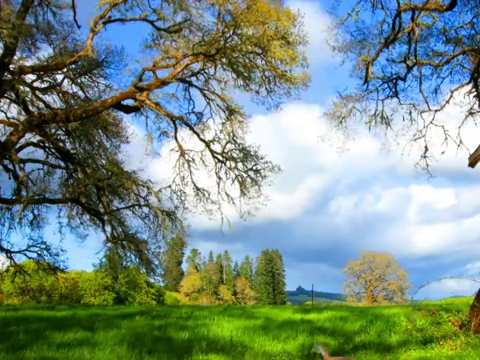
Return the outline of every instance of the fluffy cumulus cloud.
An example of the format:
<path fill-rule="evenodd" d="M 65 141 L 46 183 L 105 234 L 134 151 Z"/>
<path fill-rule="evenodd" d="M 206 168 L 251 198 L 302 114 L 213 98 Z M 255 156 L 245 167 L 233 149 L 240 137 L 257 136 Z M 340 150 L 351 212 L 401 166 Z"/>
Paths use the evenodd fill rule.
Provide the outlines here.
<path fill-rule="evenodd" d="M 315 65 L 328 63 L 332 61 L 332 55 L 327 42 L 330 37 L 330 29 L 332 25 L 332 21 L 330 17 L 321 6 L 320 2 L 316 1 L 302 0 L 291 0 L 286 3 L 290 8 L 297 11 L 301 14 L 304 27 L 309 39 L 309 44 L 306 50 L 310 63 Z"/>

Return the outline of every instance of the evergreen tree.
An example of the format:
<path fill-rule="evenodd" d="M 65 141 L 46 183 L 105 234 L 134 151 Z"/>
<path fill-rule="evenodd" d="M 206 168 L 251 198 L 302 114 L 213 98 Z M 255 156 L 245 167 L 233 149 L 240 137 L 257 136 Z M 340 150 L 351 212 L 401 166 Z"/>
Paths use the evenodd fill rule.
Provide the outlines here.
<path fill-rule="evenodd" d="M 177 292 L 184 275 L 182 265 L 186 247 L 186 241 L 182 236 L 178 235 L 168 241 L 166 249 L 162 257 L 161 266 L 162 264 L 162 279 L 165 290 Z"/>
<path fill-rule="evenodd" d="M 272 280 L 274 291 L 273 289 L 274 295 L 274 304 L 280 305 L 281 304 L 286 304 L 287 300 L 286 283 L 286 277 L 284 264 L 282 255 L 278 249 L 273 249 L 271 252 L 272 259 L 274 265 L 272 273 L 273 273 L 273 282 Z"/>
<path fill-rule="evenodd" d="M 227 286 L 229 290 L 233 293 L 235 289 L 235 281 L 234 274 L 232 266 L 232 259 L 228 251 L 226 249 L 223 254 L 222 268 L 223 284 Z"/>
<path fill-rule="evenodd" d="M 194 270 L 198 272 L 202 266 L 201 253 L 198 249 L 194 248 L 192 248 L 186 260 L 187 266 L 187 272 L 189 272 L 189 269 Z"/>
<path fill-rule="evenodd" d="M 263 250 L 260 256 L 256 260 L 256 266 L 253 283 L 254 289 L 257 294 L 259 303 L 267 305 L 278 305 L 285 304 L 287 299 L 285 277 L 285 273 L 282 256 L 278 250 L 274 249 L 275 250 Z"/>
<path fill-rule="evenodd" d="M 235 261 L 233 268 L 233 272 L 234 276 L 235 279 L 239 277 L 240 275 L 240 271 L 238 261 Z"/>
<path fill-rule="evenodd" d="M 259 304 L 273 304 L 273 297 L 271 291 L 271 287 L 269 286 L 271 281 L 270 270 L 272 266 L 271 262 L 270 251 L 268 250 L 263 250 L 260 256 L 256 258 L 255 271 L 253 281 L 253 289 L 257 295 L 257 299 Z M 241 274 L 243 274 L 242 269 L 241 265 Z"/>
<path fill-rule="evenodd" d="M 200 276 L 202 281 L 202 291 L 205 296 L 206 294 L 206 303 L 213 303 L 218 293 L 218 289 L 220 284 L 220 272 L 216 263 L 212 261 L 207 264 L 202 268 L 200 272 Z"/>
<path fill-rule="evenodd" d="M 223 272 L 224 274 L 223 263 L 223 258 L 221 253 L 218 253 L 215 262 L 219 270 L 219 280 L 220 284 L 225 284 L 224 279 Z"/>
<path fill-rule="evenodd" d="M 240 265 L 239 271 L 241 276 L 245 279 L 251 284 L 252 284 L 253 278 L 253 271 L 254 265 L 253 261 L 249 255 L 246 255 L 244 259 Z"/>

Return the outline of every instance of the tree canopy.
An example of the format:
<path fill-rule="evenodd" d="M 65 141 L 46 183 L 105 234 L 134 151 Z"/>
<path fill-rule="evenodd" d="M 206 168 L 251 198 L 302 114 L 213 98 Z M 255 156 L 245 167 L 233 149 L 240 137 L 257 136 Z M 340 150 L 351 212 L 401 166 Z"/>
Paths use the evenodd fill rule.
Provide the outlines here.
<path fill-rule="evenodd" d="M 420 145 L 422 150 L 421 164 L 428 169 L 430 157 L 437 154 L 431 152 L 433 139 L 440 137 L 445 149 L 450 144 L 463 148 L 462 131 L 468 122 L 474 122 L 478 114 L 480 102 L 480 45 L 479 41 L 480 23 L 478 15 L 479 2 L 467 0 L 418 0 L 414 1 L 406 0 L 389 1 L 385 0 L 356 0 L 346 13 L 338 7 L 333 12 L 338 19 L 332 49 L 341 55 L 352 67 L 352 75 L 356 80 L 356 89 L 342 92 L 330 115 L 338 123 L 344 125 L 355 119 L 363 119 L 368 127 L 378 126 L 392 130 L 404 122 L 409 130 L 409 140 Z M 459 99 L 464 102 L 463 113 L 447 120 L 441 120 L 438 114 Z M 470 167 L 475 165 L 470 161 Z"/>
<path fill-rule="evenodd" d="M 409 289 L 411 285 L 408 281 L 407 271 L 403 270 L 390 254 L 370 251 L 363 252 L 360 258 L 355 260 L 349 260 L 347 266 L 342 270 L 347 278 L 344 284 L 344 294 L 349 302 L 362 302 L 366 304 L 400 303 L 406 301 Z"/>
<path fill-rule="evenodd" d="M 61 266 L 62 249 L 43 237 L 43 230 L 48 221 L 55 219 L 61 231 L 68 230 L 81 240 L 93 232 L 102 234 L 106 247 L 114 247 L 127 261 L 140 263 L 151 272 L 156 270 L 163 240 L 183 231 L 183 210 L 198 208 L 221 211 L 223 203 L 240 206 L 260 196 L 265 180 L 279 169 L 245 139 L 246 115 L 232 96 L 240 91 L 251 95 L 253 101 L 268 107 L 277 107 L 281 101 L 307 86 L 306 58 L 301 49 L 307 43 L 299 16 L 277 0 L 220 1 L 152 0 L 100 0 L 89 29 L 80 29 L 76 17 L 75 0 L 9 0 L 0 2 L 0 182 L 0 250 L 13 264 L 27 258 Z M 170 143 L 176 160 L 171 182 L 157 185 L 139 171 L 128 167 L 124 146 L 130 142 L 132 125 L 141 126 L 157 148 Z M 138 32 L 136 59 L 125 55 L 121 48 L 105 41 L 100 35 L 120 25 L 128 28 L 142 24 L 145 33 Z M 198 175 L 198 168 L 205 168 L 215 181 L 215 189 L 207 187 Z M 194 146 L 185 139 L 194 139 L 198 145 Z"/>

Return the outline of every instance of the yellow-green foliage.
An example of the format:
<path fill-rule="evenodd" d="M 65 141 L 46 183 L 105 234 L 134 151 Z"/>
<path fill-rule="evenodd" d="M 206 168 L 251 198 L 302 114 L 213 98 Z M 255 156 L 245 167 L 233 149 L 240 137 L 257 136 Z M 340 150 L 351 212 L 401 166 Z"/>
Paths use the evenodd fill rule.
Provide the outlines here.
<path fill-rule="evenodd" d="M 202 286 L 202 281 L 199 273 L 195 271 L 187 272 L 187 275 L 183 279 L 181 283 L 179 292 L 182 294 L 183 299 L 188 302 L 195 303 L 198 298 L 200 290 Z"/>
<path fill-rule="evenodd" d="M 31 261 L 26 261 L 22 263 L 23 268 L 26 273 L 19 273 L 15 275 L 10 269 L 3 271 L 0 277 L 0 293 L 2 293 L 4 298 L 4 303 L 11 304 L 54 303 L 58 292 L 58 283 L 56 279 L 42 271 L 37 271 L 37 266 L 35 262 Z"/>
<path fill-rule="evenodd" d="M 249 283 L 244 277 L 240 276 L 235 281 L 235 290 L 237 295 L 237 299 L 238 303 L 248 305 L 254 304 L 256 301 L 256 295 L 255 291 L 252 290 Z"/>
<path fill-rule="evenodd" d="M 181 294 L 177 292 L 175 292 L 165 291 L 165 295 L 164 300 L 165 305 L 177 305 L 186 304 L 184 303 L 186 302 L 182 301 Z"/>
<path fill-rule="evenodd" d="M 163 304 L 164 300 L 163 291 L 159 285 L 151 282 L 146 275 L 138 269 L 133 267 L 124 268 L 115 282 L 107 273 L 100 271 L 87 272 L 83 271 L 74 271 L 54 274 L 43 272 L 34 261 L 26 261 L 21 264 L 28 274 L 16 274 L 9 269 L 1 273 L 0 280 L 0 294 L 2 294 L 2 302 L 6 304 L 72 304 L 105 305 L 121 304 L 132 305 L 152 305 Z"/>
<path fill-rule="evenodd" d="M 372 304 L 407 303 L 408 289 L 413 286 L 408 282 L 408 276 L 406 271 L 400 267 L 391 254 L 371 251 L 364 251 L 359 259 L 353 260 L 349 260 L 347 265 L 343 270 L 347 278 L 343 285 L 346 298 L 348 302 L 361 302 L 369 305 Z"/>
<path fill-rule="evenodd" d="M 113 287 L 112 281 L 104 274 L 100 272 L 94 272 L 90 273 L 84 273 L 81 284 L 82 299 L 81 304 L 98 305 L 112 305 L 115 299 L 115 295 L 113 291 L 109 290 Z"/>
<path fill-rule="evenodd" d="M 222 304 L 230 305 L 236 303 L 236 299 L 235 298 L 230 290 L 227 285 L 220 285 L 219 288 L 218 293 L 219 291 L 219 297 Z"/>

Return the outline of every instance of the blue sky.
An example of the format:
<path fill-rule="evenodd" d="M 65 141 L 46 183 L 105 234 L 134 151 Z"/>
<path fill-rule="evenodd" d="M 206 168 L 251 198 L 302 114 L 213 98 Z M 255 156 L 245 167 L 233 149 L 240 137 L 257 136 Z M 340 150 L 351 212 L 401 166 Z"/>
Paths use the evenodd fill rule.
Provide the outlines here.
<path fill-rule="evenodd" d="M 334 131 L 323 115 L 335 95 L 335 88 L 342 89 L 351 83 L 347 76 L 349 68 L 340 66 L 325 43 L 328 36 L 326 30 L 331 20 L 325 11 L 330 3 L 292 0 L 287 4 L 305 13 L 305 26 L 311 39 L 307 52 L 310 58 L 312 79 L 311 87 L 298 98 L 285 103 L 281 111 L 272 113 L 248 103 L 248 99 L 240 98 L 251 116 L 249 140 L 258 144 L 285 171 L 273 179 L 273 185 L 265 191 L 271 200 L 253 218 L 244 223 L 231 211 L 232 229 L 221 232 L 219 219 L 208 219 L 198 215 L 191 217 L 190 247 L 196 247 L 204 253 L 230 251 L 234 259 L 240 260 L 247 254 L 257 256 L 264 248 L 278 248 L 284 256 L 288 288 L 293 289 L 300 285 L 324 291 L 341 292 L 344 279 L 341 270 L 350 258 L 357 258 L 363 250 L 389 251 L 408 272 L 410 281 L 416 286 L 437 278 L 447 276 L 476 276 L 480 270 L 480 201 L 479 171 L 467 168 L 468 150 L 457 152 L 450 149 L 433 165 L 433 179 L 413 167 L 420 154 L 414 146 L 403 152 L 404 136 L 396 137 L 389 149 L 385 150 L 380 135 L 360 130 L 352 131 L 352 139 L 347 141 Z M 96 260 L 101 238 L 93 237 L 81 246 L 66 243 L 72 268 L 89 269 Z M 424 288 L 418 296 L 434 298 L 458 294 L 470 295 L 478 287 L 475 282 L 448 280 Z M 162 158 L 142 159 L 149 177 L 159 180 L 166 167 Z M 138 42 L 138 32 L 119 30 L 105 36 L 120 39 L 130 49 L 130 44 Z M 461 100 L 445 111 L 444 122 L 450 124 L 460 121 Z M 474 127 L 467 127 L 464 139 L 471 152 L 478 144 L 474 138 L 480 131 Z M 81 19 L 84 23 L 92 11 L 93 0 L 77 2 Z M 129 149 L 134 164 L 142 152 L 142 139 L 139 135 Z M 434 137 L 431 148 L 440 152 L 440 140 Z"/>

